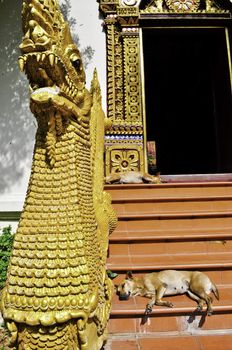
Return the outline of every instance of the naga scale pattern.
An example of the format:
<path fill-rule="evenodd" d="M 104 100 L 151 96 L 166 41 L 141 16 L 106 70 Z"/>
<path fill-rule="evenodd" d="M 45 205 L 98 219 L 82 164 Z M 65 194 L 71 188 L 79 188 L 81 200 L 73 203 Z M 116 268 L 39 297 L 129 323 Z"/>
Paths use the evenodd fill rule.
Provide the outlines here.
<path fill-rule="evenodd" d="M 73 42 L 67 25 L 55 0 L 24 0 L 22 13 L 24 37 L 20 46 L 22 54 L 19 59 L 20 68 L 25 71 L 30 83 L 31 95 L 31 109 L 38 123 L 31 175 L 24 207 L 15 237 L 13 251 L 8 273 L 7 283 L 2 295 L 1 306 L 4 318 L 12 335 L 12 341 L 19 350 L 45 349 L 68 350 L 84 349 L 99 350 L 106 338 L 106 328 L 111 305 L 111 284 L 106 274 L 105 268 L 109 231 L 113 230 L 117 222 L 109 195 L 103 192 L 104 113 L 101 108 L 101 95 L 96 72 L 95 72 L 90 93 L 85 87 L 85 75 L 79 51 Z"/>

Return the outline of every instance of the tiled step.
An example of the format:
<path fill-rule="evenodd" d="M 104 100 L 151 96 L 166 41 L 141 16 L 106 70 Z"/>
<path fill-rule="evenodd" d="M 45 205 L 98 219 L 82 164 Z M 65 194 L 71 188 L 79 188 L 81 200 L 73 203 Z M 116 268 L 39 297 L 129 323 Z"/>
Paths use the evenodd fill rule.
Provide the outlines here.
<path fill-rule="evenodd" d="M 162 182 L 174 183 L 195 182 L 193 183 L 200 182 L 205 182 L 203 183 L 212 182 L 227 182 L 232 181 L 232 173 L 215 173 L 213 174 L 189 174 L 169 175 L 161 175 Z"/>
<path fill-rule="evenodd" d="M 107 264 L 109 270 L 116 271 L 153 271 L 167 269 L 189 269 L 193 270 L 204 269 L 228 269 L 232 268 L 231 252 L 223 253 L 190 254 L 190 253 L 183 252 L 182 254 L 170 254 L 156 255 L 151 254 L 140 256 L 126 255 L 116 255 L 109 258 Z"/>
<path fill-rule="evenodd" d="M 207 316 L 205 308 L 201 313 L 196 310 L 197 305 L 195 301 L 190 299 L 185 295 L 170 296 L 163 298 L 172 302 L 174 306 L 173 308 L 154 306 L 152 312 L 149 316 L 145 315 L 145 308 L 149 299 L 144 298 L 139 296 L 131 298 L 127 301 L 119 301 L 117 296 L 115 294 L 113 301 L 113 307 L 109 324 L 109 328 L 110 334 L 124 333 L 139 334 L 151 333 L 155 336 L 161 334 L 176 332 L 183 335 L 185 332 L 196 333 L 201 333 L 205 331 L 224 330 L 232 330 L 232 307 L 231 303 L 232 293 L 231 285 L 226 287 L 222 285 L 218 285 L 220 297 L 219 301 L 214 298 L 213 303 L 213 316 Z"/>
<path fill-rule="evenodd" d="M 164 337 L 167 332 L 183 334 L 187 332 L 194 333 L 198 332 L 198 333 L 206 331 L 208 332 L 219 331 L 232 331 L 232 312 L 222 312 L 217 313 L 216 310 L 212 316 L 207 316 L 204 314 L 198 315 L 193 312 L 188 314 L 182 314 L 162 315 L 156 314 L 147 318 L 141 315 L 127 317 L 125 314 L 123 317 L 112 317 L 109 321 L 109 327 L 108 327 L 110 334 L 126 333 L 135 334 L 142 334 L 151 333 L 155 336 L 161 333 Z"/>
<path fill-rule="evenodd" d="M 201 335 L 197 334 L 192 335 L 190 334 L 181 335 L 177 334 L 170 335 L 170 334 L 155 336 L 151 334 L 146 335 L 146 334 L 131 336 L 130 334 L 126 336 L 119 334 L 117 336 L 113 336 L 109 337 L 108 341 L 103 350 L 188 350 L 232 350 L 232 333 L 228 330 L 227 332 L 215 334 L 209 332 Z"/>
<path fill-rule="evenodd" d="M 144 241 L 148 242 L 155 241 L 173 241 L 204 240 L 224 240 L 232 238 L 232 227 L 227 227 L 217 228 L 213 227 L 205 228 L 192 228 L 191 230 L 187 230 L 173 227 L 173 229 L 167 230 L 158 229 L 156 230 L 148 230 L 144 231 L 142 227 L 140 232 L 139 230 L 133 231 L 120 231 L 117 229 L 110 235 L 109 239 L 110 243 L 123 242 L 127 243 L 128 242 Z"/>
<path fill-rule="evenodd" d="M 178 198 L 191 197 L 196 198 L 210 196 L 232 196 L 232 182 L 217 182 L 201 183 L 196 182 L 192 183 L 165 183 L 153 185 L 149 184 L 134 184 L 112 185 L 106 185 L 105 190 L 111 194 L 114 200 L 141 199 L 171 198 Z"/>
<path fill-rule="evenodd" d="M 157 213 L 151 213 L 153 212 L 145 213 L 133 213 L 135 212 L 124 214 L 119 214 L 118 217 L 119 221 L 141 220 L 157 219 L 161 220 L 162 219 L 176 219 L 174 220 L 183 219 L 198 219 L 203 218 L 203 219 L 207 218 L 211 219 L 218 218 L 232 218 L 232 211 L 223 211 L 216 210 L 218 211 L 205 211 L 182 212 L 184 211 L 174 213 L 170 212 L 166 213 L 165 212 Z"/>
<path fill-rule="evenodd" d="M 123 232 L 132 232 L 141 231 L 139 232 L 162 230 L 175 230 L 179 229 L 189 231 L 193 229 L 211 229 L 209 228 L 217 229 L 232 228 L 232 212 L 209 212 L 207 213 L 178 213 L 162 214 L 164 213 L 156 214 L 142 214 L 118 215 L 118 223 L 116 231 Z"/>
<path fill-rule="evenodd" d="M 129 239 L 128 240 L 116 241 L 116 240 L 110 244 L 109 252 L 111 259 L 114 259 L 114 256 L 131 256 L 138 257 L 136 256 L 155 255 L 164 255 L 171 254 L 169 255 L 193 254 L 200 253 L 204 254 L 219 253 L 232 253 L 232 238 L 225 240 L 219 240 L 217 237 L 217 240 L 208 240 L 192 241 L 178 240 L 177 242 L 173 240 L 164 241 L 148 241 L 144 237 L 140 237 L 140 240 L 133 241 Z"/>
<path fill-rule="evenodd" d="M 174 308 L 159 307 L 155 306 L 151 315 L 145 317 L 144 312 L 148 299 L 137 296 L 127 301 L 119 301 L 118 297 L 114 294 L 113 305 L 109 326 L 111 337 L 110 349 L 137 350 L 161 349 L 166 350 L 212 350 L 211 343 L 217 345 L 214 349 L 221 350 L 222 340 L 229 346 L 222 345 L 224 350 L 232 350 L 232 261 L 231 257 L 232 245 L 232 182 L 222 182 L 196 183 L 164 183 L 156 185 L 145 184 L 139 185 L 111 185 L 106 188 L 111 194 L 113 199 L 113 204 L 118 214 L 118 226 L 110 237 L 109 257 L 107 263 L 108 269 L 118 273 L 118 277 L 114 281 L 115 285 L 124 279 L 126 271 L 133 271 L 133 274 L 139 276 L 145 273 L 167 269 L 192 270 L 200 270 L 206 273 L 218 287 L 220 295 L 220 301 L 214 300 L 213 305 L 214 314 L 210 317 L 206 316 L 205 309 L 202 313 L 196 312 L 197 303 L 183 294 L 166 298 L 174 303 Z"/>
<path fill-rule="evenodd" d="M 113 204 L 116 211 L 118 215 L 142 214 L 175 213 L 185 213 L 218 212 L 222 212 L 227 211 L 231 213 L 232 211 L 232 196 L 210 196 L 208 197 L 164 197 L 150 198 L 148 199 L 144 198 L 140 198 L 113 200 Z"/>

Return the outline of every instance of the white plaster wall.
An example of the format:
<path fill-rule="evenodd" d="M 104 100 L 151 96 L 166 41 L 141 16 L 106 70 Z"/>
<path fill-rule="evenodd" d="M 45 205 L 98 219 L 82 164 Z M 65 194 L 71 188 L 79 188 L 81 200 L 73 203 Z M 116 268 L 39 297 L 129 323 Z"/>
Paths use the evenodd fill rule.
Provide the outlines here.
<path fill-rule="evenodd" d="M 0 211 L 18 211 L 22 209 L 29 179 L 36 126 L 34 119 L 29 110 L 28 101 L 24 101 L 23 112 L 21 116 L 21 123 L 14 126 L 14 122 L 18 120 L 18 111 L 11 108 L 14 97 L 14 87 L 8 94 L 4 95 L 4 88 L 3 84 L 7 86 L 13 68 L 16 77 L 20 74 L 15 62 L 14 68 L 8 67 L 7 71 L 3 71 L 4 67 L 0 67 L 0 73 L 5 79 L 2 83 L 0 79 L 0 178 Z M 86 70 L 87 89 L 89 88 L 94 68 L 97 68 L 99 80 L 102 87 L 103 107 L 106 111 L 106 75 L 105 34 L 102 28 L 102 19 L 99 18 L 98 4 L 96 0 L 71 0 L 71 15 L 77 19 L 77 30 L 80 40 L 80 45 L 84 47 L 89 45 L 95 50 L 94 55 Z M 15 7 L 15 0 L 0 0 L 0 42 L 1 46 L 0 53 L 4 54 L 7 28 L 8 23 L 2 19 L 6 18 L 8 15 L 2 6 L 7 2 L 9 6 Z M 21 18 L 15 20 L 12 16 L 19 16 L 19 8 L 18 11 L 11 11 L 10 20 L 21 29 Z M 6 226 L 9 222 L 0 222 L 0 228 Z M 24 153 L 17 153 L 21 148 L 24 148 Z M 11 223 L 14 229 L 17 223 Z M 4 172 L 4 182 L 1 177 Z M 2 29 L 6 28 L 5 33 Z M 18 43 L 15 43 L 17 49 Z"/>
<path fill-rule="evenodd" d="M 106 57 L 105 38 L 105 34 L 102 27 L 103 20 L 99 16 L 98 4 L 96 0 L 71 0 L 72 4 L 72 14 L 77 20 L 77 29 L 80 41 L 86 45 L 90 45 L 95 51 L 93 58 L 88 66 L 86 73 L 87 87 L 89 87 L 91 81 L 94 68 L 96 67 L 98 72 L 99 79 L 102 91 L 103 103 L 103 107 L 106 111 Z"/>

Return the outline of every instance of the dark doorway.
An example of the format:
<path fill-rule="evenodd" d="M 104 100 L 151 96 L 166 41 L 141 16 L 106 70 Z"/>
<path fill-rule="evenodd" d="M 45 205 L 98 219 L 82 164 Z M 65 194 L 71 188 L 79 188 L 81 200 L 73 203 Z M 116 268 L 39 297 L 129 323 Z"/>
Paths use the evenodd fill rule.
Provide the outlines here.
<path fill-rule="evenodd" d="M 166 28 L 162 29 L 150 28 L 144 28 L 143 35 L 146 115 L 147 133 L 148 141 L 156 140 L 157 150 L 157 165 L 162 174 L 195 174 L 232 173 L 232 109 L 230 72 L 225 32 L 225 28 Z"/>

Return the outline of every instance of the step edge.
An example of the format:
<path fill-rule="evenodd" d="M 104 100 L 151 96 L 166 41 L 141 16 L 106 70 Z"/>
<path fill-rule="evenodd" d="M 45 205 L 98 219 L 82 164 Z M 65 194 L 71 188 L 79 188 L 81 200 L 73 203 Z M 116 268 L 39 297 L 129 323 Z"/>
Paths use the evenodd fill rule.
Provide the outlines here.
<path fill-rule="evenodd" d="M 120 189 L 132 189 L 139 188 L 137 189 L 146 188 L 167 188 L 174 187 L 172 188 L 185 187 L 230 187 L 232 186 L 232 182 L 230 181 L 203 181 L 189 182 L 185 181 L 187 182 L 165 182 L 157 184 L 147 184 L 143 183 L 139 184 L 105 184 L 104 186 L 104 190 L 108 190 L 113 189 L 111 190 Z"/>
<path fill-rule="evenodd" d="M 145 266 L 131 264 L 126 266 L 124 265 L 116 265 L 109 262 L 107 264 L 107 269 L 108 269 L 114 272 L 115 271 L 120 271 L 127 272 L 128 270 L 137 271 L 152 271 L 168 269 L 179 270 L 184 270 L 182 269 L 191 270 L 197 270 L 195 269 L 201 270 L 205 270 L 226 269 L 231 269 L 232 267 L 232 262 L 227 263 L 223 262 L 219 263 L 191 263 L 181 264 L 175 265 L 174 263 L 170 263 L 166 264 L 164 263 L 148 265 L 143 265 Z M 178 253 L 177 256 L 179 256 Z"/>
<path fill-rule="evenodd" d="M 154 198 L 148 197 L 142 197 L 144 198 L 138 197 L 134 198 L 136 197 L 130 198 L 132 197 L 118 198 L 112 198 L 112 204 L 130 203 L 143 202 L 149 202 L 147 203 L 154 202 L 152 203 L 161 202 L 177 202 L 181 201 L 185 202 L 198 201 L 209 201 L 209 202 L 213 201 L 217 201 L 232 200 L 232 195 L 223 195 L 225 196 L 219 195 L 221 196 L 215 195 L 210 195 L 208 196 L 186 196 L 160 197 L 155 197 L 154 195 Z"/>
<path fill-rule="evenodd" d="M 120 221 L 127 220 L 125 221 L 134 220 L 140 220 L 153 219 L 151 218 L 158 219 L 166 219 L 191 218 L 212 218 L 217 217 L 221 218 L 226 217 L 232 217 L 232 211 L 227 210 L 229 211 L 210 211 L 188 212 L 178 212 L 154 213 L 132 214 L 128 214 L 119 213 L 118 216 L 118 220 Z"/>
<path fill-rule="evenodd" d="M 193 313 L 194 311 L 194 315 L 204 315 L 206 311 L 206 307 L 204 307 L 202 311 L 196 311 L 196 306 L 191 306 L 175 307 L 171 308 L 161 308 L 163 307 L 153 309 L 151 313 L 148 317 L 151 316 L 161 315 L 180 314 L 184 314 Z M 109 317 L 117 316 L 122 315 L 120 316 L 125 316 L 132 317 L 140 315 L 144 316 L 144 314 L 145 310 L 141 308 L 131 310 L 131 309 L 120 310 L 116 310 L 112 309 L 111 312 L 111 316 Z M 228 303 L 228 305 L 219 305 L 213 306 L 213 314 L 218 313 L 228 313 L 232 312 L 232 305 Z"/>
<path fill-rule="evenodd" d="M 208 239 L 213 240 L 217 237 L 217 240 L 221 240 L 223 238 L 232 239 L 232 232 L 225 234 L 227 233 L 215 234 L 211 233 L 205 234 L 207 233 L 197 234 L 199 233 L 193 234 L 179 234 L 160 235 L 155 234 L 153 235 L 148 235 L 141 233 L 141 237 L 130 235 L 132 236 L 119 235 L 111 237 L 109 237 L 109 242 L 113 244 L 123 242 L 121 243 L 136 241 L 136 242 L 143 241 L 157 241 L 178 240 L 178 241 L 182 240 L 201 239 L 201 240 Z M 130 233 L 127 230 L 128 234 Z"/>
<path fill-rule="evenodd" d="M 232 329 L 226 329 L 191 329 L 191 331 L 184 330 L 182 331 L 161 331 L 153 332 L 149 331 L 143 332 L 142 333 L 137 331 L 138 332 L 130 333 L 110 332 L 109 335 L 108 339 L 111 341 L 115 341 L 134 340 L 146 338 L 153 338 L 168 337 L 172 338 L 181 337 L 207 336 L 216 336 L 231 335 L 232 337 Z"/>

